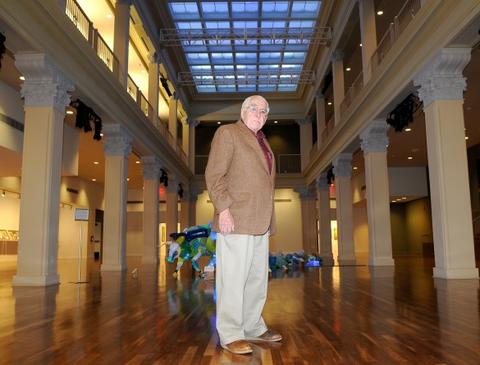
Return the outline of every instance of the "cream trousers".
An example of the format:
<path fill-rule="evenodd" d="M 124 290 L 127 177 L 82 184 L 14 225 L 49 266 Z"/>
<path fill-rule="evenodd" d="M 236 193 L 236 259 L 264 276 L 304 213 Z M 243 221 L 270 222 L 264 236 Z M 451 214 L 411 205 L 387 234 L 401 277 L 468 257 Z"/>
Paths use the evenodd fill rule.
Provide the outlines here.
<path fill-rule="evenodd" d="M 267 298 L 268 276 L 268 270 L 269 232 L 262 235 L 230 234 L 224 235 L 217 233 L 216 248 L 216 307 L 217 313 L 216 324 L 221 344 L 225 345 L 237 340 L 259 336 L 268 330 L 262 316 L 262 311 Z"/>

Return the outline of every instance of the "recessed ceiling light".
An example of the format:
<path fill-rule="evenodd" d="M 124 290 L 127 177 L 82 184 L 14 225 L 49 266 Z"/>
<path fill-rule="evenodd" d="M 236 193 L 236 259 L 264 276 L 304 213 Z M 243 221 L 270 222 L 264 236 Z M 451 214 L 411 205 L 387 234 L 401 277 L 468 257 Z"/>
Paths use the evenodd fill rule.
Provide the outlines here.
<path fill-rule="evenodd" d="M 359 167 L 355 166 L 354 165 L 353 170 L 357 170 L 358 168 Z"/>
<path fill-rule="evenodd" d="M 382 10 L 378 10 L 380 11 L 377 11 L 377 15 L 383 15 L 384 12 Z"/>
<path fill-rule="evenodd" d="M 94 161 L 93 164 L 98 165 L 100 163 L 98 161 Z"/>
<path fill-rule="evenodd" d="M 409 132 L 413 129 L 410 128 L 405 128 L 405 132 Z"/>
<path fill-rule="evenodd" d="M 414 158 L 412 156 L 408 156 L 408 160 L 412 160 Z"/>
<path fill-rule="evenodd" d="M 218 125 L 222 124 L 220 123 L 222 122 L 217 122 Z"/>
<path fill-rule="evenodd" d="M 390 202 L 394 203 L 397 201 L 393 200 Z"/>
<path fill-rule="evenodd" d="M 91 181 L 95 182 L 97 180 L 94 178 L 92 178 Z"/>
<path fill-rule="evenodd" d="M 332 105 L 332 102 L 328 102 L 327 105 Z"/>
<path fill-rule="evenodd" d="M 66 114 L 72 115 L 74 112 L 72 110 L 68 110 L 67 109 Z"/>
<path fill-rule="evenodd" d="M 112 14 L 108 14 L 105 16 L 109 19 L 113 18 L 113 15 Z"/>
<path fill-rule="evenodd" d="M 362 43 L 360 43 L 359 46 L 362 47 Z"/>
<path fill-rule="evenodd" d="M 351 71 L 351 69 L 352 68 L 348 67 L 347 66 L 346 71 Z"/>
<path fill-rule="evenodd" d="M 140 161 L 138 160 L 134 163 L 139 164 L 140 164 Z"/>
<path fill-rule="evenodd" d="M 127 177 L 127 181 L 130 181 L 130 179 L 131 178 Z"/>
<path fill-rule="evenodd" d="M 24 76 L 20 76 L 19 79 L 23 81 L 25 80 L 25 77 Z"/>
<path fill-rule="evenodd" d="M 274 124 L 277 124 L 279 122 L 276 120 L 275 119 Z"/>
<path fill-rule="evenodd" d="M 468 140 L 470 138 L 467 136 L 465 136 L 465 140 Z"/>
<path fill-rule="evenodd" d="M 100 133 L 100 136 L 103 137 L 105 135 L 102 133 Z"/>
<path fill-rule="evenodd" d="M 404 197 L 402 197 L 402 200 L 406 200 L 407 199 L 404 195 Z"/>

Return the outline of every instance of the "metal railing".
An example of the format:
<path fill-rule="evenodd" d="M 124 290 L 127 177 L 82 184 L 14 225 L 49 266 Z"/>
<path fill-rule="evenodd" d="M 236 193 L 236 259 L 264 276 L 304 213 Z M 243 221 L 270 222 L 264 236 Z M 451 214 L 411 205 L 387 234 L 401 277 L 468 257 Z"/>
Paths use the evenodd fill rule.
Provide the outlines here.
<path fill-rule="evenodd" d="M 360 92 L 363 88 L 364 87 L 363 78 L 363 72 L 361 71 L 353 82 L 352 84 L 347 91 L 340 105 L 340 114 L 343 118 L 345 112 L 352 103 L 355 98 Z"/>
<path fill-rule="evenodd" d="M 379 42 L 376 49 L 372 55 L 370 62 L 371 72 L 373 73 L 380 65 L 397 39 L 416 15 L 421 7 L 421 0 L 407 0 L 399 12 L 394 18 L 393 22 L 391 22 L 387 31 Z"/>
<path fill-rule="evenodd" d="M 91 30 L 93 29 L 93 25 L 84 12 L 75 0 L 66 0 L 66 7 L 65 12 L 67 16 L 77 28 L 87 41 L 91 42 Z"/>
<path fill-rule="evenodd" d="M 98 57 L 102 60 L 109 70 L 117 76 L 119 76 L 119 63 L 117 58 L 87 16 L 78 3 L 74 0 L 66 0 L 65 13 L 85 39 L 95 51 Z M 183 161 L 188 164 L 187 156 L 182 147 L 175 140 L 163 123 L 157 123 L 158 116 L 155 116 L 152 106 L 141 92 L 131 77 L 127 75 L 127 91 L 148 119 L 157 127 L 160 132 Z"/>
<path fill-rule="evenodd" d="M 278 154 L 276 157 L 277 173 L 301 173 L 301 154 Z"/>

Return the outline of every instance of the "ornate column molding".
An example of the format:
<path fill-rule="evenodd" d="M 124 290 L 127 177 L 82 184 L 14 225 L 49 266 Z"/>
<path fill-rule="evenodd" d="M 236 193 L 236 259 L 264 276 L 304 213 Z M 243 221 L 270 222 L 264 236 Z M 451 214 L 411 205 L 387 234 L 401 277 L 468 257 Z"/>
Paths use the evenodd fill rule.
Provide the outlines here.
<path fill-rule="evenodd" d="M 466 79 L 463 75 L 463 70 L 470 60 L 470 56 L 471 48 L 444 48 L 418 73 L 414 79 L 414 85 L 419 87 L 418 92 L 419 98 L 423 101 L 424 107 L 428 106 L 433 100 L 463 100 L 463 92 L 466 88 Z"/>
<path fill-rule="evenodd" d="M 74 91 L 74 84 L 50 59 L 46 54 L 38 53 L 20 53 L 15 55 L 15 65 L 25 77 L 21 90 L 21 95 L 25 99 L 24 103 L 26 107 L 53 107 L 63 113 L 65 108 L 70 102 L 70 97 L 69 92 Z"/>
<path fill-rule="evenodd" d="M 351 177 L 352 171 L 351 160 L 352 162 L 352 154 L 350 153 L 341 153 L 335 158 L 334 158 L 332 162 L 334 167 L 333 171 L 334 171 L 335 176 L 342 177 Z"/>
<path fill-rule="evenodd" d="M 333 51 L 331 55 L 331 61 L 336 61 L 343 60 L 344 56 L 344 51 L 340 49 L 336 49 L 338 50 Z"/>
<path fill-rule="evenodd" d="M 318 190 L 323 191 L 327 191 L 329 190 L 329 186 L 326 172 L 322 172 L 316 179 L 316 186 Z"/>
<path fill-rule="evenodd" d="M 132 147 L 132 138 L 125 128 L 118 124 L 105 124 L 103 127 L 104 137 L 104 151 L 105 155 L 110 156 L 122 156 L 126 157 L 131 153 Z"/>
<path fill-rule="evenodd" d="M 143 176 L 144 180 L 159 180 L 160 176 L 160 171 L 161 165 L 159 159 L 154 156 L 142 156 Z"/>
<path fill-rule="evenodd" d="M 361 140 L 361 147 L 364 153 L 373 152 L 385 152 L 389 143 L 387 132 L 389 127 L 387 123 L 383 120 L 374 120 L 361 132 L 359 136 Z"/>

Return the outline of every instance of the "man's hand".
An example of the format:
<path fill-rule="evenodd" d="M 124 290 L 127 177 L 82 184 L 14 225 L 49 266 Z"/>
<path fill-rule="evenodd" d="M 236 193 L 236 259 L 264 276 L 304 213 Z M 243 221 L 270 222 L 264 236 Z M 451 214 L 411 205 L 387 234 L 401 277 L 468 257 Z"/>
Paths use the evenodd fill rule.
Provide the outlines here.
<path fill-rule="evenodd" d="M 220 233 L 225 234 L 223 235 L 233 232 L 234 228 L 234 224 L 233 217 L 230 212 L 228 208 L 219 213 L 219 223 Z"/>

